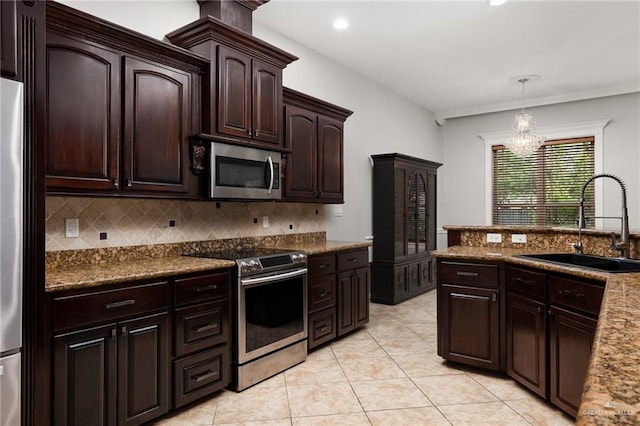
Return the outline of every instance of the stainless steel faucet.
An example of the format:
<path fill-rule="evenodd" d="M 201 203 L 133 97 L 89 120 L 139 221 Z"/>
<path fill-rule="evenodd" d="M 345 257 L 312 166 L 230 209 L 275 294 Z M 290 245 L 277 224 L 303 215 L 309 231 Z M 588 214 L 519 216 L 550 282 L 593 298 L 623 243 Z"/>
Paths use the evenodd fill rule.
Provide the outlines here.
<path fill-rule="evenodd" d="M 579 211 L 578 230 L 578 241 L 573 246 L 577 253 L 583 254 L 582 233 L 582 229 L 585 221 L 584 212 L 585 193 L 588 185 L 596 179 L 606 177 L 615 180 L 621 187 L 622 199 L 621 216 L 618 218 L 621 219 L 621 224 L 620 239 L 617 243 L 615 233 L 611 233 L 611 249 L 620 252 L 620 257 L 625 258 L 630 258 L 630 242 L 627 206 L 626 187 L 623 181 L 617 176 L 610 174 L 597 174 L 588 179 L 582 187 Z"/>

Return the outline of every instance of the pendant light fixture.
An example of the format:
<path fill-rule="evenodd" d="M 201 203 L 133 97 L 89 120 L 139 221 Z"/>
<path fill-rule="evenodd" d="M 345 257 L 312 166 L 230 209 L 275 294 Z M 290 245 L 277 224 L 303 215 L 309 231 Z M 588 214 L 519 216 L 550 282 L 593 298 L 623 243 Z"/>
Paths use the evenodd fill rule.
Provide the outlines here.
<path fill-rule="evenodd" d="M 509 80 L 513 83 L 520 83 L 522 86 L 522 110 L 516 115 L 515 120 L 512 126 L 512 135 L 505 143 L 506 148 L 510 150 L 515 155 L 521 158 L 525 158 L 531 155 L 538 150 L 540 146 L 544 143 L 545 138 L 535 135 L 535 121 L 533 115 L 525 111 L 524 94 L 524 86 L 526 82 L 540 79 L 539 75 L 525 75 L 523 76 L 514 77 Z"/>

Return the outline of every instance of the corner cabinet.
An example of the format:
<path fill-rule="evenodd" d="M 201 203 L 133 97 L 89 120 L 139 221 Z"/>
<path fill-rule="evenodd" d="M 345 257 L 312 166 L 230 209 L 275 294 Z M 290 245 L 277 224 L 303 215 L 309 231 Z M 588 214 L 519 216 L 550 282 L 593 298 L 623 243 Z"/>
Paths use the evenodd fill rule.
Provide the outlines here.
<path fill-rule="evenodd" d="M 208 66 L 205 60 L 180 49 L 141 36 L 55 3 L 47 4 L 47 119 L 44 127 L 47 135 L 46 166 L 46 183 L 48 193 L 69 193 L 197 198 L 200 186 L 197 176 L 190 172 L 188 135 L 200 132 L 200 80 Z"/>
<path fill-rule="evenodd" d="M 373 233 L 374 237 L 372 266 L 372 302 L 388 304 L 395 304 L 435 288 L 433 273 L 434 268 L 430 252 L 436 248 L 436 189 L 437 169 L 442 164 L 401 154 L 389 154 L 373 155 Z"/>
<path fill-rule="evenodd" d="M 284 192 L 283 199 L 289 201 L 302 201 L 332 203 L 344 203 L 344 165 L 343 144 L 344 122 L 353 112 L 348 110 L 284 87 L 283 91 L 284 109 L 284 125 L 285 131 L 284 148 L 289 151 L 286 155 L 285 171 L 283 188 Z"/>
<path fill-rule="evenodd" d="M 207 16 L 172 32 L 166 36 L 173 44 L 187 49 L 210 60 L 212 65 L 204 90 L 203 108 L 204 112 L 203 131 L 224 138 L 231 138 L 234 142 L 257 146 L 272 150 L 282 150 L 282 70 L 290 63 L 298 58 L 245 32 L 224 23 L 218 19 L 211 16 Z"/>

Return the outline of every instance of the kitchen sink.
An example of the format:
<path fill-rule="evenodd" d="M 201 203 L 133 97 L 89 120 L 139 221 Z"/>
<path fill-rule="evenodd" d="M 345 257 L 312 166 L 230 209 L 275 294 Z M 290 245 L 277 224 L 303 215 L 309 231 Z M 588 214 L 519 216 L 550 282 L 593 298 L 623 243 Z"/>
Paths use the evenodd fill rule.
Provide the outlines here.
<path fill-rule="evenodd" d="M 640 261 L 636 260 L 590 255 L 585 255 L 570 253 L 551 253 L 547 254 L 539 254 L 517 255 L 519 257 L 544 261 L 559 264 L 568 265 L 608 272 L 640 272 Z"/>

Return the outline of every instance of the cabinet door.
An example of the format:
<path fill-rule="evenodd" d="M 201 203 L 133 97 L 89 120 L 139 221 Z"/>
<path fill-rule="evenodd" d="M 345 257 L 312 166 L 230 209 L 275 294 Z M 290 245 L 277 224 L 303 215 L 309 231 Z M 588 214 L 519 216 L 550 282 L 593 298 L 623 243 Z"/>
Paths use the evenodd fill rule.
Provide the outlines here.
<path fill-rule="evenodd" d="M 188 73 L 126 57 L 125 64 L 124 163 L 123 172 L 125 181 L 123 188 L 127 190 L 176 193 L 187 192 L 188 164 L 188 145 L 190 106 L 190 77 Z"/>
<path fill-rule="evenodd" d="M 428 239 L 427 212 L 427 178 L 426 173 L 420 170 L 410 170 L 407 183 L 406 208 L 407 255 L 424 254 L 429 248 Z"/>
<path fill-rule="evenodd" d="M 251 124 L 251 102 L 252 98 L 251 85 L 252 70 L 250 57 L 227 47 L 218 45 L 218 100 L 217 129 L 219 133 L 246 138 L 250 138 Z"/>
<path fill-rule="evenodd" d="M 439 288 L 438 301 L 438 332 L 442 347 L 442 356 L 446 359 L 469 365 L 495 370 L 499 370 L 499 315 L 498 290 L 442 285 Z"/>
<path fill-rule="evenodd" d="M 356 293 L 356 298 L 354 302 L 355 327 L 357 328 L 369 322 L 369 305 L 370 283 L 370 270 L 368 267 L 359 269 L 353 272 L 352 276 L 352 280 Z"/>
<path fill-rule="evenodd" d="M 337 334 L 340 336 L 355 329 L 356 325 L 355 310 L 356 294 L 356 290 L 353 284 L 352 276 L 352 272 L 346 272 L 338 275 L 338 290 L 337 309 L 338 317 Z"/>
<path fill-rule="evenodd" d="M 47 36 L 47 113 L 46 130 L 47 136 L 46 165 L 46 182 L 48 189 L 116 190 L 121 184 L 118 179 L 120 134 L 120 60 L 117 54 L 90 44 L 68 38 L 49 32 Z"/>
<path fill-rule="evenodd" d="M 167 314 L 164 313 L 118 323 L 118 330 L 119 338 L 118 345 L 118 425 L 139 425 L 168 412 L 169 375 L 169 354 L 168 321 Z"/>
<path fill-rule="evenodd" d="M 550 311 L 550 325 L 549 329 L 550 339 L 550 399 L 552 403 L 571 415 L 575 417 L 580 404 L 594 336 L 597 323 L 595 319 L 551 306 Z"/>
<path fill-rule="evenodd" d="M 427 291 L 431 289 L 435 288 L 435 283 L 433 279 L 433 260 L 430 258 L 420 262 L 420 283 L 421 291 Z"/>
<path fill-rule="evenodd" d="M 116 419 L 116 324 L 104 326 L 56 336 L 54 337 L 53 358 L 53 416 L 55 425 L 116 425 Z"/>
<path fill-rule="evenodd" d="M 258 60 L 254 59 L 252 63 L 253 82 L 252 91 L 252 139 L 267 143 L 267 146 L 280 146 L 282 143 L 280 130 L 282 121 L 282 70 L 277 67 Z"/>
<path fill-rule="evenodd" d="M 343 201 L 343 122 L 328 117 L 318 116 L 318 196 L 322 201 L 339 203 Z"/>
<path fill-rule="evenodd" d="M 546 354 L 546 305 L 510 292 L 507 294 L 506 309 L 506 318 L 507 374 L 520 383 L 542 397 L 546 398 L 547 371 Z"/>
<path fill-rule="evenodd" d="M 285 197 L 289 198 L 316 199 L 318 194 L 317 189 L 317 168 L 318 164 L 317 155 L 318 146 L 317 141 L 316 115 L 304 109 L 292 106 L 285 106 L 285 148 L 290 149 L 291 153 L 287 155 L 284 187 Z"/>

